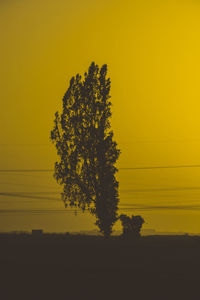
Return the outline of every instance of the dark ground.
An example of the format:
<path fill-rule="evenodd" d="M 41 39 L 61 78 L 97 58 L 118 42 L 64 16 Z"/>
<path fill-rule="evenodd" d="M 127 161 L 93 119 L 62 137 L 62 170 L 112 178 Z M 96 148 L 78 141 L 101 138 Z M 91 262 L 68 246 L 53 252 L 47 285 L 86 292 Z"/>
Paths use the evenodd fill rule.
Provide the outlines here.
<path fill-rule="evenodd" d="M 0 234 L 0 270 L 1 280 L 0 299 L 4 300 L 11 299 L 32 299 L 36 300 L 51 299 L 67 299 L 71 300 L 88 299 L 161 299 L 187 299 L 196 300 L 200 299 L 200 237 L 180 236 L 155 236 L 143 237 L 137 241 L 125 241 L 116 236 L 107 241 L 100 237 L 57 235 L 44 235 L 37 237 L 26 235 L 11 235 Z"/>

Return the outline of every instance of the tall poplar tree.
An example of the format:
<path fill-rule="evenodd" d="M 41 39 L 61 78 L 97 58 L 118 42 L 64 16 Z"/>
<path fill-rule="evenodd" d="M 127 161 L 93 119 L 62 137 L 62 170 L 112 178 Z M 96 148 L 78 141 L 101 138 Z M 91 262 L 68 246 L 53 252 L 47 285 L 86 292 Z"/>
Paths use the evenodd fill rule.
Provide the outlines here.
<path fill-rule="evenodd" d="M 109 236 L 112 231 L 112 226 L 116 222 L 119 198 L 118 193 L 118 182 L 115 176 L 117 169 L 115 165 L 120 153 L 116 143 L 113 139 L 113 132 L 110 127 L 111 108 L 110 95 L 110 78 L 107 78 L 107 65 L 103 65 L 100 69 L 93 61 L 83 79 L 79 74 L 72 78 L 68 89 L 63 98 L 63 106 L 61 115 L 57 111 L 55 115 L 54 127 L 51 133 L 51 140 L 55 144 L 59 158 L 59 161 L 55 163 L 55 171 L 54 176 L 59 184 L 63 186 L 62 198 L 66 206 L 78 207 L 83 210 L 87 209 L 96 216 L 96 224 L 105 236 Z"/>

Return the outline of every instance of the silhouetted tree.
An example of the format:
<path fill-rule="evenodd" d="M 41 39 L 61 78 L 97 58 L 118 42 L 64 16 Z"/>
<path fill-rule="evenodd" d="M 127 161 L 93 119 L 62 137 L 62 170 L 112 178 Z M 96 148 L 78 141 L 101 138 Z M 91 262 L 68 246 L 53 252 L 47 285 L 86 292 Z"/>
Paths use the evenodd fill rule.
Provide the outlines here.
<path fill-rule="evenodd" d="M 56 111 L 54 128 L 51 132 L 51 138 L 57 149 L 57 153 L 61 159 L 55 163 L 55 170 L 54 177 L 63 187 L 62 197 L 66 207 L 68 204 L 72 207 L 80 207 L 83 211 L 87 209 L 97 217 L 96 224 L 104 235 L 108 237 L 111 233 L 113 224 L 117 221 L 118 197 L 118 183 L 115 177 L 117 170 L 115 165 L 120 153 L 116 143 L 113 139 L 113 132 L 110 128 L 111 107 L 110 96 L 110 80 L 107 76 L 107 65 L 103 65 L 101 69 L 93 62 L 90 66 L 88 71 L 83 78 L 78 74 L 71 79 L 69 87 L 63 99 L 63 107 L 61 116 Z"/>
<path fill-rule="evenodd" d="M 133 215 L 130 217 L 124 214 L 121 214 L 119 218 L 121 221 L 123 228 L 123 236 L 127 238 L 136 238 L 140 237 L 140 233 L 142 226 L 144 222 L 144 219 L 140 216 L 133 216 Z"/>

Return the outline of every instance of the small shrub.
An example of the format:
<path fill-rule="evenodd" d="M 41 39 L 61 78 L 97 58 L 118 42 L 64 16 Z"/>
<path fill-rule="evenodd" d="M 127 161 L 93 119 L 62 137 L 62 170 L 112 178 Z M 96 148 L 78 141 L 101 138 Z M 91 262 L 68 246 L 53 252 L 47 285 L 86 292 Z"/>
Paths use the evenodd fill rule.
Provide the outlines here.
<path fill-rule="evenodd" d="M 130 217 L 124 214 L 121 214 L 119 218 L 122 224 L 123 230 L 122 236 L 126 238 L 138 238 L 140 237 L 140 233 L 142 226 L 143 225 L 145 221 L 144 220 L 141 216 L 135 216 L 133 215 Z"/>

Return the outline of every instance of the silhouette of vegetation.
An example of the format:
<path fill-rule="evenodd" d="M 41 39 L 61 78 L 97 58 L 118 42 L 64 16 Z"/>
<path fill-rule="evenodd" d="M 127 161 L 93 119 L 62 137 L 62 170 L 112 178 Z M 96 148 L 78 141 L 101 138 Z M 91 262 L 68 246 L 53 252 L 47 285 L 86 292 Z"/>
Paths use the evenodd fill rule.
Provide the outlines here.
<path fill-rule="evenodd" d="M 133 215 L 130 217 L 124 214 L 121 214 L 119 218 L 122 224 L 123 228 L 123 237 L 128 238 L 138 238 L 140 237 L 140 233 L 142 226 L 144 223 L 144 219 L 140 216 L 133 216 Z"/>
<path fill-rule="evenodd" d="M 66 206 L 77 207 L 83 210 L 87 209 L 96 216 L 96 224 L 104 235 L 108 237 L 111 233 L 113 224 L 117 221 L 118 200 L 118 183 L 115 177 L 117 170 L 115 164 L 121 151 L 117 148 L 117 144 L 113 139 L 113 131 L 109 128 L 111 127 L 109 119 L 111 115 L 110 88 L 111 83 L 110 78 L 107 78 L 107 65 L 104 65 L 100 68 L 93 62 L 90 66 L 88 71 L 83 78 L 78 74 L 71 79 L 69 87 L 63 99 L 63 107 L 61 115 L 56 111 L 54 128 L 51 132 L 51 140 L 55 144 L 60 161 L 55 163 L 55 171 L 54 176 L 59 184 L 63 186 L 62 198 Z"/>

